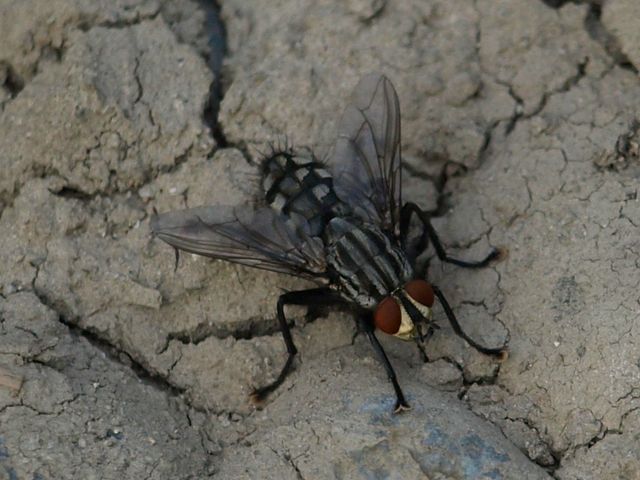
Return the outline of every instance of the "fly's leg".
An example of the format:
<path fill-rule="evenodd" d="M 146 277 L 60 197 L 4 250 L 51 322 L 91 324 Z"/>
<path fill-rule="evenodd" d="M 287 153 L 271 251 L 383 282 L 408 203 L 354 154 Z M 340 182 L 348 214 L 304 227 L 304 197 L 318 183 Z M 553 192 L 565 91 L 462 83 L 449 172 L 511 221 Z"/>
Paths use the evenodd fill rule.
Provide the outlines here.
<path fill-rule="evenodd" d="M 446 315 L 452 326 L 455 333 L 462 338 L 474 348 L 478 351 L 484 354 L 495 357 L 501 360 L 506 359 L 507 353 L 507 348 L 490 348 L 480 345 L 468 336 L 462 329 L 454 313 L 440 289 L 434 285 L 432 285 L 434 293 L 440 302 L 444 310 Z"/>
<path fill-rule="evenodd" d="M 383 366 L 391 383 L 392 383 L 396 396 L 396 401 L 394 409 L 394 413 L 398 413 L 410 409 L 410 407 L 406 400 L 398 382 L 395 372 L 382 346 L 375 335 L 374 329 L 371 321 L 363 319 L 362 323 L 366 334 L 370 341 L 372 346 Z"/>
<path fill-rule="evenodd" d="M 400 234 L 404 249 L 414 258 L 426 247 L 426 243 L 427 237 L 431 242 L 438 257 L 441 261 L 467 268 L 481 268 L 486 266 L 493 260 L 500 256 L 500 250 L 495 248 L 482 260 L 473 262 L 456 259 L 447 255 L 430 221 L 429 215 L 413 202 L 406 202 L 402 209 L 400 217 Z M 412 213 L 416 214 L 424 227 L 419 241 L 413 245 L 406 245 L 406 238 L 408 231 Z"/>
<path fill-rule="evenodd" d="M 427 327 L 426 333 L 423 334 L 422 327 L 420 323 L 416 323 L 415 325 L 418 335 L 414 338 L 421 357 L 424 363 L 428 363 L 429 359 L 426 353 L 425 346 L 426 343 L 431 337 L 434 333 L 435 329 L 439 328 L 436 324 L 428 324 Z"/>
<path fill-rule="evenodd" d="M 294 358 L 297 353 L 297 349 L 293 341 L 289 325 L 286 319 L 284 311 L 285 305 L 300 305 L 305 306 L 320 305 L 324 305 L 328 303 L 340 303 L 344 301 L 336 292 L 328 288 L 315 288 L 313 289 L 289 292 L 280 295 L 277 304 L 277 316 L 279 324 L 287 350 L 288 356 L 285 364 L 275 381 L 263 387 L 257 389 L 251 394 L 251 398 L 254 403 L 258 403 L 265 399 L 267 395 L 276 389 L 283 382 L 290 371 L 293 363 Z"/>
<path fill-rule="evenodd" d="M 415 325 L 417 332 L 417 334 L 414 338 L 417 347 L 420 353 L 421 358 L 425 364 L 429 362 L 429 360 L 425 350 L 425 344 L 426 336 L 427 335 L 423 334 L 422 327 L 418 322 Z M 427 334 L 430 332 L 427 330 Z"/>

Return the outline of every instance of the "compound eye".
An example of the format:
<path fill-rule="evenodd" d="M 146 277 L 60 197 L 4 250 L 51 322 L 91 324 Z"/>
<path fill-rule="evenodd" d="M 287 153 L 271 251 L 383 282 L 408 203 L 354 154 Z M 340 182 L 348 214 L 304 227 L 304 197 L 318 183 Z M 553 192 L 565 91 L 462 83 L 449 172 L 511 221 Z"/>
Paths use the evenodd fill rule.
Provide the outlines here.
<path fill-rule="evenodd" d="M 412 299 L 421 304 L 428 307 L 432 307 L 434 303 L 434 295 L 433 286 L 424 280 L 418 279 L 407 282 L 404 288 L 405 291 Z"/>
<path fill-rule="evenodd" d="M 385 297 L 378 305 L 374 313 L 374 323 L 377 328 L 385 333 L 393 335 L 399 331 L 401 324 L 401 309 L 396 299 L 392 297 Z"/>

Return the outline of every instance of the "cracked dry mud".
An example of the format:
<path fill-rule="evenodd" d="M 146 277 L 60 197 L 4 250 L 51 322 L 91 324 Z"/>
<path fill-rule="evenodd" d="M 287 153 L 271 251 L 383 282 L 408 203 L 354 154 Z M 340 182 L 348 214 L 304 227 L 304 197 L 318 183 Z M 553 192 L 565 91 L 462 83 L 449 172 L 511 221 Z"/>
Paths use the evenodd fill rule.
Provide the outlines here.
<path fill-rule="evenodd" d="M 312 1 L 220 0 L 228 52 L 221 72 L 209 3 L 180 1 L 0 0 L 0 322 L 0 479 L 219 478 L 640 479 L 640 381 L 638 144 L 640 41 L 635 0 L 578 1 L 548 0 L 382 0 Z M 172 250 L 149 236 L 150 213 L 206 204 L 248 202 L 257 190 L 255 161 L 267 143 L 285 136 L 322 154 L 331 145 L 338 113 L 359 76 L 370 71 L 387 73 L 399 92 L 402 110 L 405 196 L 435 213 L 435 224 L 449 250 L 464 258 L 481 257 L 492 244 L 508 247 L 508 258 L 482 271 L 467 272 L 431 259 L 428 276 L 443 288 L 468 333 L 490 345 L 508 341 L 511 357 L 499 366 L 465 345 L 444 322 L 426 347 L 431 361 L 425 365 L 411 344 L 383 340 L 414 410 L 405 415 L 392 416 L 393 393 L 368 346 L 345 313 L 290 309 L 300 354 L 296 370 L 260 411 L 248 404 L 248 392 L 276 376 L 286 353 L 273 315 L 280 290 L 305 288 L 302 280 L 185 255 L 174 272 Z"/>

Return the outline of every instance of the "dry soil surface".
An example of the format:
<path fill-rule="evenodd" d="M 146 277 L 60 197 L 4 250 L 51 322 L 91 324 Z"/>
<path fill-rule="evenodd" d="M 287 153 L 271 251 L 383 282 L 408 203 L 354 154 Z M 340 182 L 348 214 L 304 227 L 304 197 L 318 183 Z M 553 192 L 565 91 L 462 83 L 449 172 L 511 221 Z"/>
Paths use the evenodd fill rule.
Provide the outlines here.
<path fill-rule="evenodd" d="M 640 8 L 637 0 L 279 0 L 219 0 L 219 11 L 207 2 L 180 0 L 0 0 L 0 431 L 0 479 L 46 479 L 329 478 L 618 480 L 640 478 L 640 203 L 638 195 L 640 140 Z M 211 204 L 249 202 L 258 192 L 256 163 L 270 142 L 288 141 L 326 155 L 332 143 L 339 114 L 359 77 L 374 70 L 392 79 L 401 101 L 404 195 L 430 211 L 447 250 L 463 258 L 480 258 L 493 245 L 507 247 L 509 256 L 485 269 L 472 272 L 439 262 L 431 250 L 425 254 L 429 278 L 444 290 L 465 329 L 487 345 L 508 344 L 510 357 L 502 363 L 483 357 L 452 332 L 440 308 L 434 314 L 441 327 L 427 344 L 428 364 L 410 343 L 383 339 L 413 409 L 400 415 L 392 414 L 393 391 L 367 342 L 346 312 L 288 309 L 300 354 L 293 375 L 258 409 L 247 400 L 251 391 L 276 377 L 286 351 L 275 320 L 275 302 L 280 292 L 308 287 L 307 281 L 183 254 L 175 271 L 173 250 L 150 235 L 149 219 L 153 212 Z"/>

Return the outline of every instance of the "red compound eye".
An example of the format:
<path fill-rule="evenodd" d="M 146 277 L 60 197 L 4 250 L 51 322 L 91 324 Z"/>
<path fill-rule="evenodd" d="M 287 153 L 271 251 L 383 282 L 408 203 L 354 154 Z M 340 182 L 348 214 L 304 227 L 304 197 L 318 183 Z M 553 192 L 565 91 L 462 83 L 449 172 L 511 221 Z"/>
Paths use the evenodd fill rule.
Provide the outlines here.
<path fill-rule="evenodd" d="M 401 323 L 401 312 L 400 307 L 396 299 L 392 297 L 385 297 L 378 305 L 374 313 L 374 321 L 376 328 L 388 334 L 396 334 L 399 330 Z"/>
<path fill-rule="evenodd" d="M 434 295 L 433 286 L 424 280 L 417 279 L 409 282 L 405 285 L 404 290 L 412 299 L 421 304 L 428 307 L 432 307 L 434 303 Z"/>

